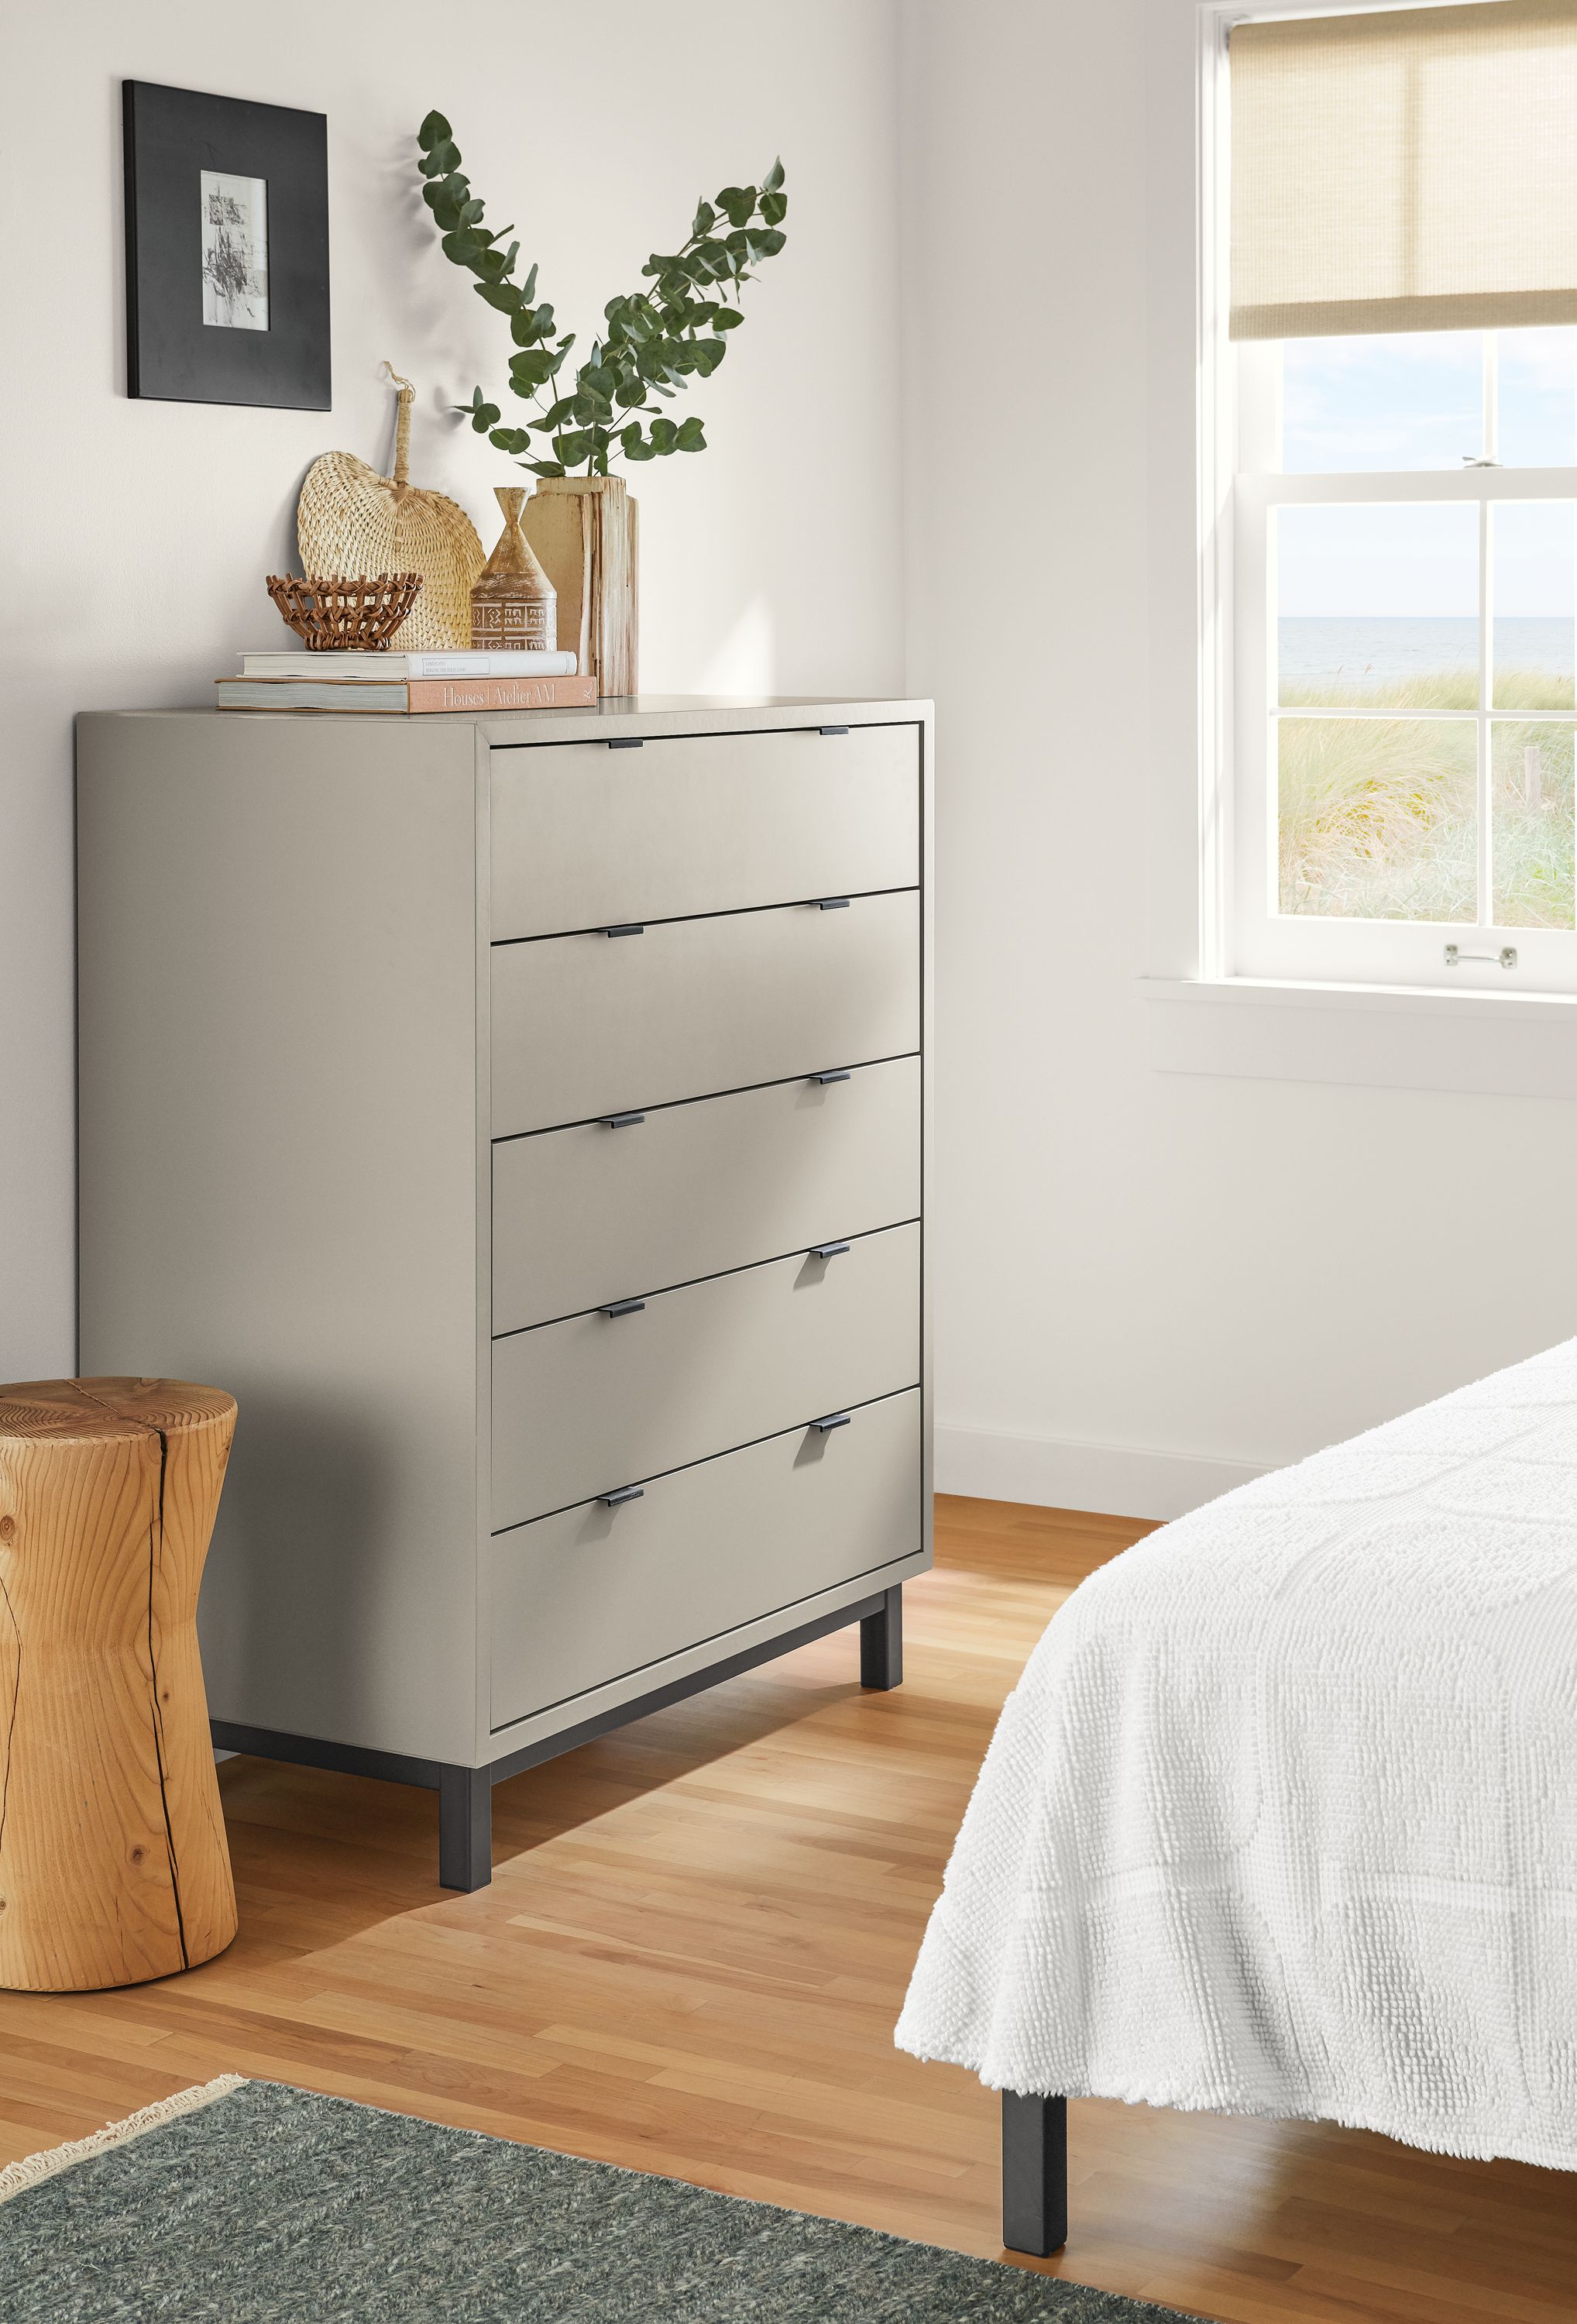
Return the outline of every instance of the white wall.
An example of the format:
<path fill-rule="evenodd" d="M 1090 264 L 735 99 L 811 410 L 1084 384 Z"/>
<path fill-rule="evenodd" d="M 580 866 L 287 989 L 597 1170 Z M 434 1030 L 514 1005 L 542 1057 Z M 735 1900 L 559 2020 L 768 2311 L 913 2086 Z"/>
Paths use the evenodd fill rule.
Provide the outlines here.
<path fill-rule="evenodd" d="M 1164 834 L 1185 831 L 1193 792 L 1193 0 L 904 0 L 907 556 L 912 687 L 939 702 L 939 1388 L 942 1480 L 968 1490 L 1160 1515 L 1577 1329 L 1577 1104 L 1157 1075 L 1146 1062 L 1136 978 L 1183 972 Z M 69 715 L 78 706 L 199 700 L 237 649 L 276 635 L 260 578 L 289 559 L 293 499 L 309 459 L 331 446 L 385 456 L 392 407 L 377 373 L 385 354 L 420 383 L 415 474 L 457 493 L 491 539 L 490 484 L 519 475 L 442 410 L 501 371 L 501 332 L 435 249 L 407 161 L 409 133 L 432 103 L 447 112 L 494 217 L 521 222 L 561 311 L 582 330 L 706 191 L 784 152 L 792 198 L 789 248 L 765 273 L 723 374 L 699 396 L 715 448 L 642 475 L 644 680 L 654 689 L 887 690 L 899 682 L 898 0 L 689 0 L 668 14 L 621 0 L 577 18 L 584 55 L 550 69 L 585 104 L 531 96 L 551 27 L 519 0 L 448 37 L 424 0 L 392 0 L 377 18 L 286 0 L 266 20 L 188 1 L 67 0 L 4 19 L 12 185 L 35 188 L 0 251 L 7 607 L 0 807 L 1 1379 L 69 1370 L 72 1357 Z M 330 415 L 127 401 L 123 393 L 118 82 L 123 74 L 315 107 L 331 119 L 336 407 Z"/>
<path fill-rule="evenodd" d="M 1177 936 L 1174 863 L 1194 798 L 1194 7 L 1192 0 L 910 0 L 906 14 L 908 683 L 938 704 L 938 1477 L 954 1489 L 1150 1515 L 1172 1514 L 1259 1466 L 1281 1462 L 1577 1331 L 1577 1103 L 1157 1074 L 1147 1065 L 1136 978 L 1192 969 Z"/>
<path fill-rule="evenodd" d="M 239 650 L 284 639 L 261 576 L 292 566 L 294 500 L 309 461 L 337 447 L 383 463 L 392 445 L 392 394 L 379 374 L 384 355 L 419 383 L 412 475 L 464 501 L 490 544 L 498 528 L 490 487 L 523 476 L 444 411 L 480 381 L 502 388 L 508 334 L 442 258 L 417 191 L 411 133 L 431 106 L 447 113 L 493 223 L 515 220 L 560 316 L 589 339 L 613 291 L 634 285 L 646 254 L 682 237 L 699 194 L 754 177 L 780 151 L 788 170 L 789 244 L 753 289 L 724 369 L 690 401 L 706 416 L 711 450 L 635 473 L 642 518 L 642 681 L 649 690 L 890 692 L 901 680 L 897 308 L 897 0 L 687 0 L 676 10 L 613 0 L 562 16 L 512 0 L 470 18 L 420 0 L 384 0 L 375 10 L 279 0 L 263 13 L 198 0 L 54 0 L 5 10 L 1 35 L 10 209 L 0 262 L 0 393 L 5 512 L 0 794 L 0 1379 L 69 1373 L 74 1358 L 70 717 L 79 707 L 198 703 Z M 128 401 L 124 396 L 119 83 L 125 76 L 323 111 L 329 118 L 335 402 L 331 414 Z"/>

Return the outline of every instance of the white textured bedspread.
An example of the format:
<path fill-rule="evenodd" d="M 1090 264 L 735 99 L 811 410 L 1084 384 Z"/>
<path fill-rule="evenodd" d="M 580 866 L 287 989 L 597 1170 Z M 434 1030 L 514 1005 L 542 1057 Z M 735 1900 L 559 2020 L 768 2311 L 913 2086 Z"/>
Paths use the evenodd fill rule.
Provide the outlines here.
<path fill-rule="evenodd" d="M 1230 1495 L 1157 1533 L 1085 1581 L 1051 1622 L 1001 1718 L 926 1937 L 896 2037 L 903 2049 L 973 2068 L 991 2086 L 1366 2126 L 1419 2147 L 1577 2169 L 1577 1340 Z"/>

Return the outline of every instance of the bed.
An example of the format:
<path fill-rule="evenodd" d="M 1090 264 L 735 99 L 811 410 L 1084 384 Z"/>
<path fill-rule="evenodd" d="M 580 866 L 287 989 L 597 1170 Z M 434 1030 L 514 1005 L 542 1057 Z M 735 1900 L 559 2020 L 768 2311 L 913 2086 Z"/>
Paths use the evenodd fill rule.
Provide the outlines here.
<path fill-rule="evenodd" d="M 1226 1496 L 1151 1536 L 1087 1579 L 1053 1618 L 1001 1715 L 924 1940 L 895 2038 L 917 2056 L 966 2066 L 1002 2094 L 1005 2243 L 1046 2253 L 1065 2237 L 1065 2098 L 1077 2095 L 1368 2127 L 1423 2149 L 1577 2169 L 1577 1340 Z"/>

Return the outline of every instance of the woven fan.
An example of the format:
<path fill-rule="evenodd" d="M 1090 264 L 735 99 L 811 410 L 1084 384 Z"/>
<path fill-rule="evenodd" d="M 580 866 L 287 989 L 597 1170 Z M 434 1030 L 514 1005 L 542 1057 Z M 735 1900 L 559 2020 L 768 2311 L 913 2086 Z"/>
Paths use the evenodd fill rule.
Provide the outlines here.
<path fill-rule="evenodd" d="M 455 502 L 437 492 L 409 484 L 410 414 L 416 389 L 386 365 L 399 390 L 394 474 L 386 478 L 349 453 L 331 452 L 314 462 L 305 479 L 298 508 L 298 541 L 303 568 L 308 574 L 368 575 L 415 571 L 425 584 L 399 635 L 401 649 L 428 650 L 470 647 L 471 635 L 469 593 L 486 559 L 472 521 Z"/>

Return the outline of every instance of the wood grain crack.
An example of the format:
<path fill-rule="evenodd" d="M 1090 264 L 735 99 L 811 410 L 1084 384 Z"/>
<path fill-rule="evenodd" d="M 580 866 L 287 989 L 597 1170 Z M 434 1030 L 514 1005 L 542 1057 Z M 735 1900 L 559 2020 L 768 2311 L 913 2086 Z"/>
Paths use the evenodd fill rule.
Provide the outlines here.
<path fill-rule="evenodd" d="M 147 1626 L 152 1729 L 171 1890 L 183 1969 L 191 1967 L 182 1906 L 179 1863 L 171 1813 L 162 1715 L 160 1701 L 158 1656 L 155 1640 L 154 1604 L 158 1554 L 162 1545 L 169 1452 L 167 1432 L 156 1429 L 160 1450 L 159 1487 L 150 1526 L 150 1545 Z"/>
<path fill-rule="evenodd" d="M 7 1719 L 4 1775 L 0 1777 L 0 1857 L 3 1857 L 10 1793 L 14 1744 L 21 1692 L 23 1646 L 21 1630 L 5 1580 L 0 1580 L 0 1596 L 11 1624 L 15 1651 L 15 1664 L 13 1693 Z"/>

